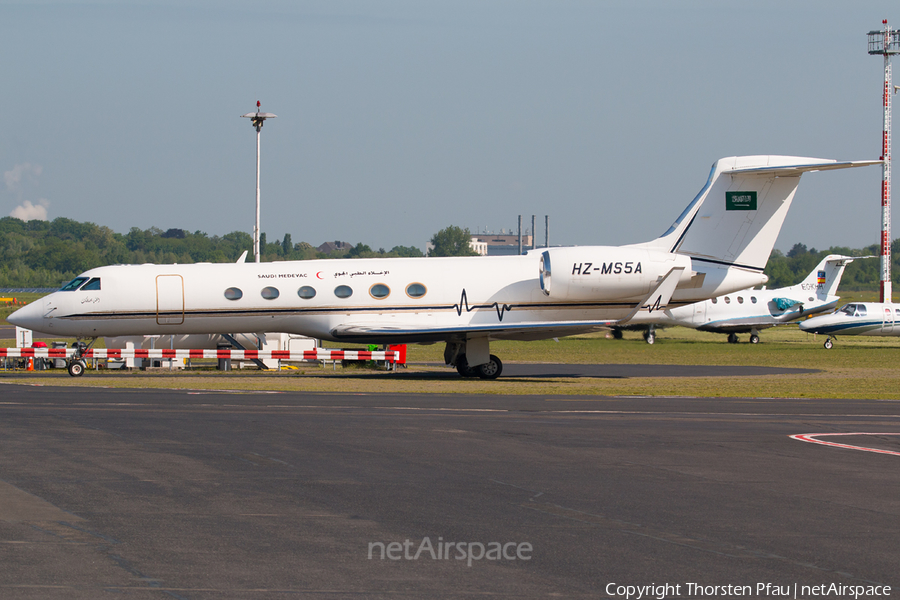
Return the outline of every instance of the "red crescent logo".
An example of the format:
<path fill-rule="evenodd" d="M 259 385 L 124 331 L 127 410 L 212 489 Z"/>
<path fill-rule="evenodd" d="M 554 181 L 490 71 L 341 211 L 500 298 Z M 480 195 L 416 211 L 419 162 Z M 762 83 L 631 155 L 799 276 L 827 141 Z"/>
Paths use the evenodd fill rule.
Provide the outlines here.
<path fill-rule="evenodd" d="M 321 275 L 322 271 L 320 271 L 316 273 L 316 277 L 319 279 L 323 279 L 323 277 Z"/>

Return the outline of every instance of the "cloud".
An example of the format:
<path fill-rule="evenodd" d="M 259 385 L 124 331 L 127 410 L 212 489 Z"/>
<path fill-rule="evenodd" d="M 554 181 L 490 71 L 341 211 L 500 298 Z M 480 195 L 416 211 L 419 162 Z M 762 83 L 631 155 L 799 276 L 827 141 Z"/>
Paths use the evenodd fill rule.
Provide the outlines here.
<path fill-rule="evenodd" d="M 22 163 L 14 166 L 13 169 L 4 173 L 4 179 L 8 190 L 15 191 L 19 189 L 24 177 L 31 175 L 36 177 L 40 176 L 43 168 L 39 165 L 33 165 L 29 163 Z"/>
<path fill-rule="evenodd" d="M 46 221 L 48 213 L 47 208 L 48 204 L 47 200 L 42 199 L 38 201 L 38 205 L 34 205 L 30 201 L 26 200 L 19 206 L 14 209 L 9 216 L 25 221 L 36 220 L 41 220 Z"/>

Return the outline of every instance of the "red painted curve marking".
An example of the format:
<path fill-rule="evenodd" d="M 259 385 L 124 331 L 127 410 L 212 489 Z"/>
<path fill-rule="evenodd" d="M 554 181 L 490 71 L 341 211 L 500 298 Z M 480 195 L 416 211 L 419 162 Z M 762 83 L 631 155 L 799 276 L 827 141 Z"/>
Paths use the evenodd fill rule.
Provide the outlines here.
<path fill-rule="evenodd" d="M 892 436 L 898 436 L 900 433 L 882 433 L 860 432 L 851 432 L 849 433 L 821 433 L 799 434 L 789 436 L 790 438 L 801 441 L 833 447 L 885 454 L 900 456 L 900 452 L 852 445 L 826 441 L 815 439 L 816 437 L 833 436 L 859 436 L 863 435 L 874 436 L 879 436 L 883 435 Z"/>

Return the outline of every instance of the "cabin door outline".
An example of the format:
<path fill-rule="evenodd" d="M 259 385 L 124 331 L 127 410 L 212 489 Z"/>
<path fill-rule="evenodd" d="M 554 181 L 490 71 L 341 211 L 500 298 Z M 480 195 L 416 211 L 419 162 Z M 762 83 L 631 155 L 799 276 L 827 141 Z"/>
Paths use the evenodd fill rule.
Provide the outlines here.
<path fill-rule="evenodd" d="M 895 320 L 894 311 L 892 306 L 883 306 L 883 316 L 882 333 L 891 333 L 893 329 Z"/>
<path fill-rule="evenodd" d="M 156 280 L 157 308 L 156 315 L 157 323 L 161 325 L 177 325 L 184 323 L 184 312 L 185 304 L 183 279 L 181 275 L 157 275 Z"/>

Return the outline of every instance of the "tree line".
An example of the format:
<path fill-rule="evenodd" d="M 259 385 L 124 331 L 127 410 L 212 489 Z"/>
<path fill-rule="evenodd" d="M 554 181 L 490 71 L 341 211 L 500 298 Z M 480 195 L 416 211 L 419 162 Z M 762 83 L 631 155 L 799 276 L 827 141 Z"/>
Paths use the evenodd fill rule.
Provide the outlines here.
<path fill-rule="evenodd" d="M 236 262 L 244 251 L 252 252 L 253 240 L 247 232 L 237 231 L 220 236 L 177 229 L 162 230 L 155 227 L 144 230 L 133 226 L 127 234 L 116 233 L 108 227 L 61 217 L 48 221 L 35 220 L 25 221 L 12 217 L 2 217 L 0 221 L 0 288 L 28 287 L 54 288 L 91 268 L 114 264 L 222 262 Z M 267 262 L 287 260 L 425 256 L 417 247 L 395 246 L 389 250 L 382 248 L 375 250 L 363 243 L 342 246 L 329 252 L 321 252 L 307 242 L 293 243 L 289 232 L 283 239 L 269 242 L 265 233 L 260 233 L 260 260 Z M 467 243 L 469 232 L 457 227 L 450 227 L 436 234 L 432 239 L 435 248 L 429 253 L 433 256 L 471 254 Z"/>
<path fill-rule="evenodd" d="M 134 227 L 126 234 L 116 233 L 108 227 L 61 217 L 48 221 L 25 221 L 12 217 L 0 218 L 0 287 L 56 287 L 91 268 L 114 264 L 221 262 L 236 262 L 244 251 L 252 252 L 252 238 L 248 233 L 236 231 L 221 236 L 175 229 L 162 230 L 154 227 L 144 230 Z M 382 248 L 375 250 L 363 243 L 323 253 L 307 242 L 294 243 L 288 233 L 281 239 L 269 243 L 264 232 L 260 237 L 260 254 L 263 261 L 416 256 L 425 256 L 417 247 L 395 246 L 389 250 Z M 825 255 L 832 253 L 853 256 L 878 255 L 879 247 L 874 245 L 861 249 L 834 247 L 821 251 L 796 243 L 787 254 L 774 250 L 766 267 L 770 288 L 792 285 L 802 280 Z M 469 246 L 469 229 L 450 226 L 432 235 L 429 256 L 455 256 L 475 254 Z M 855 261 L 845 268 L 841 289 L 857 291 L 878 289 L 879 263 L 877 259 Z M 892 270 L 896 283 L 900 285 L 900 263 L 895 259 Z M 900 254 L 900 240 L 894 240 L 893 256 Z"/>

